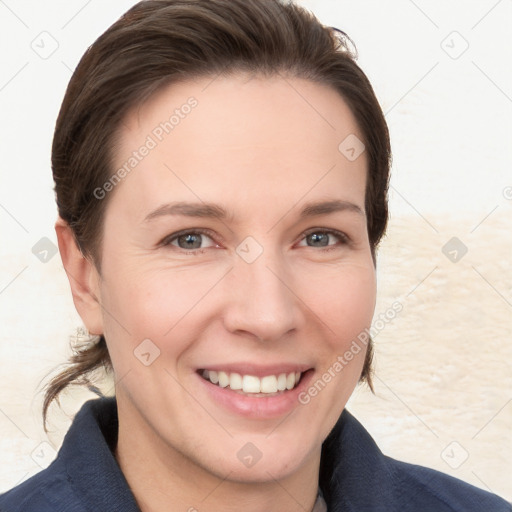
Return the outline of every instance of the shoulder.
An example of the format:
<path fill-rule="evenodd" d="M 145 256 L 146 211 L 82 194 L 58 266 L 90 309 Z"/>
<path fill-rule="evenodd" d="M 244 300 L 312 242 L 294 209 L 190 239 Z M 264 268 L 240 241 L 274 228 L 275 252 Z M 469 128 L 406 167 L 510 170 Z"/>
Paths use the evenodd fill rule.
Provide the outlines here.
<path fill-rule="evenodd" d="M 67 480 L 66 474 L 59 461 L 55 461 L 46 469 L 38 473 L 19 485 L 0 496 L 0 512 L 86 512 L 73 494 L 72 489 Z"/>
<path fill-rule="evenodd" d="M 113 512 L 137 510 L 129 489 L 111 452 L 111 445 L 116 442 L 117 430 L 117 416 L 115 399 L 97 399 L 85 403 L 75 417 L 65 437 L 55 460 L 47 468 L 0 496 L 0 512 L 84 512 L 88 510 L 100 510 L 103 503 L 107 504 L 105 508 Z"/>
<path fill-rule="evenodd" d="M 322 450 L 320 482 L 329 510 L 388 512 L 419 511 L 426 512 L 512 512 L 512 506 L 500 497 L 438 471 L 424 467 L 399 461 L 385 455 L 380 450 L 371 436 L 364 427 L 345 409 L 339 420 L 324 443 Z"/>
<path fill-rule="evenodd" d="M 393 481 L 397 498 L 404 510 L 415 510 L 419 508 L 425 510 L 479 512 L 486 510 L 497 512 L 512 512 L 512 505 L 497 496 L 444 473 L 428 468 L 403 462 L 384 456 Z M 428 503 L 431 508 L 425 508 Z"/>

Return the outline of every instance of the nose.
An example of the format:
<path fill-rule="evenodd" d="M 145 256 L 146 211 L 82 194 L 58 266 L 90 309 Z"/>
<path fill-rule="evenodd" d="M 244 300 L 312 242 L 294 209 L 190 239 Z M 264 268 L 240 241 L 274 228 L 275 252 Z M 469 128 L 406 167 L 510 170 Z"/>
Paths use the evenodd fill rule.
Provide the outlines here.
<path fill-rule="evenodd" d="M 293 275 L 280 258 L 269 254 L 270 250 L 265 252 L 255 261 L 250 264 L 237 256 L 233 270 L 228 275 L 225 284 L 226 299 L 223 309 L 224 326 L 229 332 L 267 342 L 276 341 L 299 329 L 303 322 L 300 299 L 293 291 Z"/>

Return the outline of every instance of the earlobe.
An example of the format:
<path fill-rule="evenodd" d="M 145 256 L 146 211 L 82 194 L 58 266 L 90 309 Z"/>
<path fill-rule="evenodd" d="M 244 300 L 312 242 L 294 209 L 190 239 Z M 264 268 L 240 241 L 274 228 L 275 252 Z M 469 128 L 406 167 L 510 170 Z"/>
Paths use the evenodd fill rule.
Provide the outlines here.
<path fill-rule="evenodd" d="M 78 246 L 73 233 L 68 223 L 59 217 L 56 222 L 55 227 L 59 249 L 65 271 L 69 281 L 76 310 L 79 314 L 90 334 L 103 334 L 103 323 L 100 292 L 99 287 L 99 275 L 92 261 L 84 256 Z"/>

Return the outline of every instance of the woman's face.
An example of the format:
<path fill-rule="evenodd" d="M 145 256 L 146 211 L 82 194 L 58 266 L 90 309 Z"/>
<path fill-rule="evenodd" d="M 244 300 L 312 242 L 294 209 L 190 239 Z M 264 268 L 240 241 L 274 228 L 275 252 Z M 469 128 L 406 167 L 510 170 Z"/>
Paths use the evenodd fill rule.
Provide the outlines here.
<path fill-rule="evenodd" d="M 370 324 L 374 310 L 376 287 L 364 207 L 367 159 L 359 141 L 362 137 L 351 112 L 338 93 L 326 86 L 295 78 L 258 78 L 235 75 L 175 84 L 159 93 L 124 119 L 115 153 L 115 169 L 126 168 L 108 197 L 102 251 L 102 275 L 96 291 L 102 306 L 98 311 L 114 367 L 121 430 L 159 459 L 180 458 L 192 466 L 223 478 L 242 481 L 261 481 L 282 478 L 319 459 L 321 444 L 337 420 L 360 377 L 366 348 L 355 350 L 353 342 Z"/>

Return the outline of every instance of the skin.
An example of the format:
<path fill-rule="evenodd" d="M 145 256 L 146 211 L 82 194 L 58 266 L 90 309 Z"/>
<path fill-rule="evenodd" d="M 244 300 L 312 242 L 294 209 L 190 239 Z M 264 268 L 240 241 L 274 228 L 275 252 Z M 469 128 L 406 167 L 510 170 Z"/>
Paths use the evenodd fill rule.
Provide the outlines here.
<path fill-rule="evenodd" d="M 238 74 L 214 79 L 210 77 L 171 85 L 125 117 L 115 155 L 116 170 L 146 139 L 149 133 L 192 95 L 199 104 L 108 194 L 100 275 L 93 264 L 79 253 L 67 224 L 59 219 L 55 227 L 64 264 L 69 277 L 75 305 L 90 333 L 104 333 L 114 367 L 120 424 L 116 458 L 143 512 L 196 510 L 295 511 L 311 510 L 316 497 L 321 445 L 336 422 L 359 379 L 365 355 L 362 349 L 308 405 L 296 404 L 288 414 L 272 418 L 239 415 L 227 409 L 210 397 L 196 369 L 233 362 L 249 362 L 264 365 L 286 362 L 308 365 L 314 382 L 346 351 L 359 333 L 370 326 L 375 306 L 376 285 L 364 210 L 367 162 L 365 153 L 350 162 L 337 148 L 350 133 L 362 138 L 355 119 L 340 95 L 329 87 L 293 77 L 260 77 Z M 231 214 L 225 219 L 166 215 L 145 223 L 145 217 L 161 205 L 176 201 L 217 203 Z M 363 213 L 347 210 L 299 219 L 300 209 L 309 202 L 339 200 L 357 205 Z M 202 237 L 202 249 L 182 249 L 177 239 L 165 246 L 158 243 L 181 229 L 209 229 L 210 235 Z M 160 350 L 160 355 L 147 367 L 134 355 L 134 349 L 147 338 Z M 253 263 L 247 263 L 235 250 L 250 235 L 264 251 Z M 236 453 L 250 441 L 263 456 L 250 468 L 241 463 Z M 319 246 L 306 235 L 332 229 L 346 234 L 350 242 L 329 234 L 327 246 Z"/>

